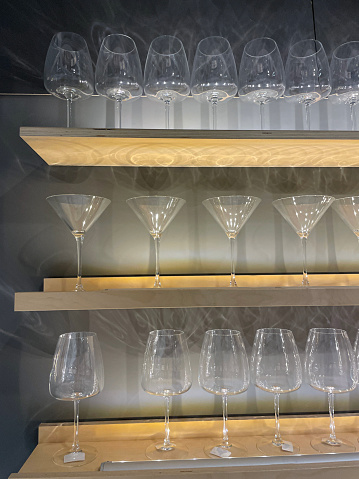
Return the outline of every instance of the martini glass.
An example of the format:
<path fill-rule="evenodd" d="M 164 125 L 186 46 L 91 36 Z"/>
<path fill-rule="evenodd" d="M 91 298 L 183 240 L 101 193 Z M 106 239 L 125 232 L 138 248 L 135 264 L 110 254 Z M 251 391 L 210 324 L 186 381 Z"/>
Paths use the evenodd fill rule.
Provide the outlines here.
<path fill-rule="evenodd" d="M 301 239 L 303 254 L 303 273 L 302 286 L 309 286 L 307 267 L 306 246 L 308 237 L 311 231 L 323 215 L 334 200 L 334 198 L 330 196 L 320 195 L 305 195 L 301 196 L 295 196 L 279 199 L 272 202 L 273 205 L 283 217 L 292 227 Z"/>
<path fill-rule="evenodd" d="M 235 275 L 235 240 L 239 232 L 261 201 L 260 198 L 248 196 L 233 195 L 235 196 L 225 196 L 215 197 L 207 199 L 202 202 L 205 207 L 226 233 L 230 243 L 231 257 L 231 277 L 229 286 L 233 287 L 237 286 Z"/>
<path fill-rule="evenodd" d="M 359 196 L 353 196 L 337 199 L 332 203 L 332 207 L 351 230 L 359 241 Z"/>
<path fill-rule="evenodd" d="M 82 283 L 82 248 L 85 234 L 101 215 L 110 203 L 109 199 L 97 196 L 76 194 L 62 194 L 47 197 L 46 199 L 58 215 L 70 229 L 76 241 L 77 247 L 77 279 L 75 291 L 84 291 Z"/>
<path fill-rule="evenodd" d="M 160 245 L 160 240 L 163 233 L 185 203 L 185 200 L 179 198 L 167 196 L 141 196 L 125 200 L 146 228 L 155 241 L 155 277 L 154 288 L 161 288 L 160 273 L 159 253 Z"/>

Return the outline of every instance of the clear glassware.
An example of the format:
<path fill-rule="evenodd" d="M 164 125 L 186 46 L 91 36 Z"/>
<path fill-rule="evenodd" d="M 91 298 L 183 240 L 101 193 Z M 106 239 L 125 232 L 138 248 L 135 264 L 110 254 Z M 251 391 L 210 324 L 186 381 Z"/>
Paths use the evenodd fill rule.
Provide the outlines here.
<path fill-rule="evenodd" d="M 330 66 L 332 81 L 331 100 L 335 103 L 344 103 L 350 106 L 351 119 L 353 131 L 357 129 L 356 122 L 355 107 L 359 100 L 359 41 L 351 41 L 338 46 L 333 52 Z"/>
<path fill-rule="evenodd" d="M 352 196 L 350 197 L 346 197 L 335 200 L 332 204 L 333 209 L 335 210 L 344 222 L 347 225 L 357 238 L 359 241 L 359 196 Z"/>
<path fill-rule="evenodd" d="M 154 287 L 157 288 L 161 287 L 159 254 L 160 248 L 160 241 L 163 233 L 168 226 L 186 202 L 186 201 L 180 198 L 165 196 L 142 196 L 128 199 L 126 201 L 153 238 L 155 243 L 155 280 Z"/>
<path fill-rule="evenodd" d="M 297 390 L 301 386 L 302 380 L 302 369 L 299 355 L 295 340 L 292 331 L 286 329 L 274 328 L 265 328 L 257 330 L 255 337 L 252 353 L 251 362 L 251 370 L 252 380 L 257 387 L 263 390 L 274 394 L 275 428 L 275 434 L 273 440 L 264 438 L 260 440 L 257 444 L 258 449 L 265 454 L 274 454 L 291 452 L 295 453 L 299 453 L 299 446 L 294 443 L 290 443 L 292 447 L 289 449 L 282 446 L 288 445 L 288 441 L 283 440 L 280 433 L 279 406 L 280 394 L 287 393 Z"/>
<path fill-rule="evenodd" d="M 165 106 L 165 127 L 168 129 L 170 125 L 169 117 L 170 105 L 176 102 L 180 102 L 186 99 L 190 92 L 189 82 L 190 80 L 190 73 L 186 54 L 182 42 L 176 37 L 168 35 L 164 35 L 154 39 L 150 46 L 147 56 L 144 73 L 144 90 L 149 99 L 163 102 Z"/>
<path fill-rule="evenodd" d="M 164 459 L 182 459 L 188 455 L 188 448 L 179 441 L 174 442 L 170 440 L 169 416 L 171 400 L 173 396 L 182 394 L 188 391 L 192 384 L 192 376 L 188 348 L 184 332 L 179 330 L 166 329 L 164 330 L 156 330 L 149 333 L 144 358 L 142 376 L 142 387 L 144 391 L 150 394 L 163 397 L 165 409 L 165 436 L 163 442 L 151 444 L 146 450 L 146 456 L 153 460 Z"/>
<path fill-rule="evenodd" d="M 104 38 L 100 49 L 95 72 L 95 87 L 98 94 L 116 102 L 116 117 L 115 128 L 121 128 L 122 124 L 122 102 L 129 101 L 139 98 L 142 94 L 143 90 L 143 78 L 141 65 L 136 45 L 133 39 L 123 34 L 111 34 Z"/>
<path fill-rule="evenodd" d="M 329 438 L 316 438 L 312 439 L 311 444 L 314 449 L 321 453 L 354 452 L 357 448 L 349 441 L 336 438 L 334 415 L 334 395 L 351 391 L 357 386 L 357 366 L 353 350 L 348 337 L 346 331 L 340 329 L 328 328 L 314 328 L 309 331 L 306 347 L 305 358 L 305 369 L 308 382 L 315 389 L 328 393 L 328 398 L 330 421 L 330 431 Z"/>
<path fill-rule="evenodd" d="M 307 262 L 306 247 L 308 237 L 311 231 L 324 214 L 329 207 L 333 203 L 334 198 L 330 196 L 320 195 L 303 195 L 301 196 L 295 196 L 279 199 L 272 202 L 273 205 L 282 216 L 293 228 L 301 240 L 302 247 L 303 267 L 303 273 L 302 286 L 309 286 L 307 267 Z"/>
<path fill-rule="evenodd" d="M 52 368 L 49 379 L 49 392 L 55 399 L 74 402 L 74 431 L 73 444 L 65 447 L 56 452 L 53 457 L 55 464 L 68 467 L 81 466 L 91 462 L 97 457 L 97 451 L 95 447 L 88 445 L 80 448 L 79 441 L 79 404 L 80 400 L 94 396 L 100 393 L 104 386 L 104 371 L 101 350 L 96 333 L 90 332 L 73 332 L 64 334 L 59 337 L 54 356 Z"/>
<path fill-rule="evenodd" d="M 238 79 L 238 93 L 240 98 L 245 101 L 254 102 L 260 106 L 260 120 L 261 130 L 264 126 L 263 109 L 265 104 L 277 99 L 283 95 L 285 89 L 284 76 L 284 69 L 282 59 L 276 42 L 270 38 L 265 37 L 252 40 L 245 45 L 240 65 Z"/>
<path fill-rule="evenodd" d="M 212 109 L 212 129 L 217 129 L 217 106 L 219 102 L 224 102 L 229 100 L 236 95 L 238 87 L 238 82 L 236 65 L 231 46 L 227 39 L 219 36 L 212 36 L 201 40 L 197 47 L 192 70 L 191 81 L 191 92 L 195 100 L 201 102 L 210 104 Z"/>
<path fill-rule="evenodd" d="M 204 200 L 202 203 L 225 232 L 230 241 L 231 259 L 231 277 L 229 286 L 233 287 L 237 286 L 235 275 L 235 240 L 239 232 L 261 201 L 261 199 L 253 196 L 246 196 L 234 195 L 232 196 L 227 196 L 215 197 Z"/>
<path fill-rule="evenodd" d="M 82 283 L 82 248 L 85 234 L 101 215 L 111 202 L 109 199 L 97 196 L 76 194 L 61 194 L 47 197 L 46 199 L 60 218 L 70 229 L 76 241 L 77 249 L 77 279 L 75 291 L 84 291 Z"/>
<path fill-rule="evenodd" d="M 323 46 L 318 40 L 308 39 L 296 43 L 290 47 L 285 69 L 286 83 L 285 97 L 287 101 L 299 103 L 305 106 L 305 121 L 306 129 L 310 131 L 310 105 L 328 97 L 331 91 L 331 77 L 328 60 Z"/>
<path fill-rule="evenodd" d="M 249 369 L 247 356 L 241 334 L 239 331 L 227 329 L 214 330 L 206 331 L 202 346 L 199 363 L 199 370 L 198 377 L 199 385 L 207 392 L 217 395 L 222 396 L 223 428 L 222 441 L 218 444 L 213 444 L 205 447 L 204 451 L 210 457 L 231 457 L 239 457 L 245 454 L 246 448 L 229 440 L 227 424 L 228 416 L 227 407 L 228 397 L 239 394 L 247 390 L 249 383 Z"/>
<path fill-rule="evenodd" d="M 67 102 L 67 127 L 72 127 L 72 103 L 80 99 L 86 99 L 91 97 L 94 91 L 94 76 L 92 62 L 86 42 L 83 37 L 75 33 L 69 32 L 59 32 L 54 35 L 50 43 L 47 53 L 44 69 L 44 86 L 49 93 Z"/>

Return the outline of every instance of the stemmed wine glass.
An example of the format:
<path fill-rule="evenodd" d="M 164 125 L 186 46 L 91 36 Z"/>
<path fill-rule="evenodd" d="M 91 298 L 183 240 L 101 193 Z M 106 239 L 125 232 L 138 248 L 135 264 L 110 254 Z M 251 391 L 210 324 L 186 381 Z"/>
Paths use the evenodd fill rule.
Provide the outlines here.
<path fill-rule="evenodd" d="M 359 100 L 359 41 L 350 41 L 339 46 L 334 50 L 330 66 L 332 81 L 331 100 L 335 103 L 344 103 L 350 105 L 350 110 L 352 126 L 352 131 L 356 130 L 356 123 L 355 106 Z"/>
<path fill-rule="evenodd" d="M 70 229 L 76 241 L 77 249 L 77 279 L 75 291 L 84 291 L 82 283 L 82 248 L 85 234 L 101 215 L 111 202 L 109 199 L 97 196 L 76 194 L 62 194 L 47 197 L 46 199 L 61 219 Z"/>
<path fill-rule="evenodd" d="M 243 455 L 246 451 L 245 447 L 229 441 L 227 424 L 228 416 L 227 407 L 228 397 L 239 394 L 247 390 L 249 383 L 249 369 L 247 356 L 240 331 L 226 329 L 206 331 L 200 355 L 198 380 L 201 387 L 208 392 L 222 397 L 223 423 L 223 432 L 221 444 L 208 446 L 203 450 L 211 457 L 215 456 L 224 457 L 237 457 Z"/>
<path fill-rule="evenodd" d="M 187 343 L 185 337 L 184 332 L 179 330 L 166 329 L 151 331 L 148 337 L 146 349 L 144 357 L 142 377 L 142 386 L 145 391 L 150 394 L 163 397 L 165 408 L 165 436 L 163 442 L 150 445 L 146 450 L 146 455 L 151 459 L 181 459 L 187 456 L 188 450 L 186 446 L 177 441 L 175 443 L 170 440 L 169 417 L 171 397 L 182 394 L 188 391 L 192 384 L 192 376 Z"/>
<path fill-rule="evenodd" d="M 160 242 L 163 233 L 185 203 L 186 201 L 180 198 L 165 196 L 141 196 L 125 200 L 146 228 L 155 241 L 155 280 L 154 287 L 157 288 L 161 287 L 159 254 Z"/>
<path fill-rule="evenodd" d="M 274 328 L 266 328 L 257 330 L 254 342 L 251 361 L 251 369 L 252 379 L 255 385 L 263 390 L 274 394 L 275 426 L 275 434 L 273 440 L 263 438 L 257 445 L 258 449 L 265 454 L 273 454 L 276 447 L 282 451 L 298 453 L 300 449 L 298 445 L 283 440 L 280 433 L 279 410 L 279 402 L 280 394 L 287 393 L 297 390 L 301 386 L 302 380 L 302 372 L 300 358 L 294 337 L 292 331 L 286 329 Z"/>
<path fill-rule="evenodd" d="M 92 62 L 86 42 L 83 37 L 75 33 L 69 32 L 59 32 L 54 35 L 50 43 L 47 53 L 44 69 L 44 85 L 47 91 L 57 97 L 67 101 L 67 127 L 72 127 L 72 116 L 71 112 L 72 102 L 81 99 L 87 99 L 94 93 L 94 78 Z"/>
<path fill-rule="evenodd" d="M 254 102 L 258 104 L 260 108 L 260 121 L 261 129 L 263 129 L 263 106 L 271 101 L 276 100 L 283 95 L 285 89 L 284 78 L 284 69 L 282 59 L 277 44 L 273 39 L 264 37 L 252 40 L 245 45 L 240 65 L 238 79 L 238 93 L 240 98 L 245 101 Z"/>
<path fill-rule="evenodd" d="M 353 452 L 357 449 L 350 441 L 338 439 L 335 432 L 334 411 L 334 395 L 351 391 L 357 386 L 357 366 L 353 350 L 348 337 L 346 331 L 340 329 L 328 328 L 314 328 L 309 331 L 306 347 L 305 370 L 309 384 L 315 389 L 328 393 L 328 398 L 330 421 L 330 431 L 329 438 L 318 438 L 312 439 L 311 444 L 314 449 L 323 453 L 348 452 Z"/>
<path fill-rule="evenodd" d="M 122 102 L 137 99 L 142 95 L 143 85 L 142 71 L 139 57 L 136 45 L 133 39 L 123 34 L 112 34 L 105 37 L 103 41 L 100 49 L 95 72 L 95 87 L 98 94 L 116 102 L 116 128 L 121 128 L 122 122 L 121 114 L 122 106 Z"/>
<path fill-rule="evenodd" d="M 331 78 L 328 60 L 323 46 L 318 40 L 308 39 L 296 43 L 290 48 L 286 64 L 285 72 L 286 76 L 286 84 L 285 97 L 287 101 L 303 104 L 305 108 L 305 117 L 306 129 L 310 131 L 310 105 L 323 99 L 328 97 L 331 91 Z"/>
<path fill-rule="evenodd" d="M 181 102 L 189 95 L 190 91 L 189 83 L 190 79 L 190 75 L 188 63 L 185 51 L 182 42 L 176 37 L 167 35 L 163 35 L 154 39 L 151 44 L 147 56 L 144 73 L 144 90 L 149 99 L 163 102 L 165 106 L 165 125 L 168 130 L 169 126 L 169 117 L 170 105 L 175 102 Z"/>
<path fill-rule="evenodd" d="M 307 267 L 306 245 L 308 237 L 311 231 L 327 210 L 334 200 L 334 198 L 330 196 L 320 195 L 303 195 L 301 196 L 295 196 L 279 199 L 272 202 L 273 205 L 283 217 L 292 227 L 300 238 L 302 246 L 303 268 L 303 273 L 302 286 L 309 286 Z"/>
<path fill-rule="evenodd" d="M 217 129 L 217 106 L 219 102 L 224 102 L 235 96 L 237 92 L 238 81 L 235 61 L 230 44 L 227 39 L 219 36 L 211 36 L 200 41 L 197 47 L 192 70 L 191 81 L 191 92 L 195 100 L 210 104 L 212 108 L 212 129 Z"/>
<path fill-rule="evenodd" d="M 333 208 L 354 234 L 359 241 L 359 196 L 352 196 L 336 199 L 332 204 Z"/>
<path fill-rule="evenodd" d="M 65 466 L 80 466 L 91 462 L 97 457 L 97 450 L 92 446 L 79 447 L 79 401 L 96 395 L 102 391 L 104 384 L 104 371 L 101 350 L 96 333 L 90 332 L 73 332 L 60 335 L 56 348 L 49 380 L 49 392 L 55 399 L 74 402 L 74 436 L 72 446 L 63 448 L 56 452 L 53 458 L 54 464 Z"/>
<path fill-rule="evenodd" d="M 202 202 L 205 207 L 225 232 L 229 239 L 231 252 L 231 277 L 229 286 L 233 287 L 237 285 L 235 277 L 235 240 L 239 232 L 261 201 L 261 199 L 253 196 L 246 196 L 235 195 L 231 196 L 225 196 L 215 197 L 207 199 Z"/>

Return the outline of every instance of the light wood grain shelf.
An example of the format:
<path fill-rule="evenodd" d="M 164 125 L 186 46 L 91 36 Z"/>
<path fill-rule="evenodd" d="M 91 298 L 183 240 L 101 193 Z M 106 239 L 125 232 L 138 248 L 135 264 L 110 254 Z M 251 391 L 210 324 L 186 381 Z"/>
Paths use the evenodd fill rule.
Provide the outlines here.
<path fill-rule="evenodd" d="M 154 277 L 120 278 L 84 278 L 85 292 L 74 292 L 75 278 L 44 279 L 44 292 L 23 292 L 15 293 L 15 311 L 93 310 L 110 309 L 186 308 L 213 307 L 267 307 L 290 306 L 350 306 L 359 305 L 359 274 L 314 274 L 310 276 L 311 287 L 301 287 L 301 275 L 258 275 L 238 276 L 237 282 L 241 287 L 233 288 L 228 287 L 229 276 L 181 276 L 163 277 L 162 281 L 163 289 L 152 288 Z"/>
<path fill-rule="evenodd" d="M 286 131 L 192 130 L 104 129 L 53 128 L 20 127 L 20 136 L 48 165 L 79 166 L 151 166 L 174 167 L 239 167 L 243 166 L 260 167 L 342 167 L 359 166 L 359 132 L 341 131 Z"/>

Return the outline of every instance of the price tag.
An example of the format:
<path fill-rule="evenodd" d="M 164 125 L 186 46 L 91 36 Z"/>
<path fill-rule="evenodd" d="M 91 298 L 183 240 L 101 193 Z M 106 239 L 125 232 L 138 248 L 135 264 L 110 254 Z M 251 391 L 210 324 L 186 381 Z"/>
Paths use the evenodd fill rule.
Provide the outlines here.
<path fill-rule="evenodd" d="M 229 457 L 231 456 L 231 452 L 218 446 L 216 447 L 214 447 L 210 452 L 210 454 L 220 457 Z"/>
<path fill-rule="evenodd" d="M 85 453 L 83 452 L 73 452 L 64 456 L 64 463 L 77 462 L 84 461 L 85 459 Z"/>
<path fill-rule="evenodd" d="M 287 441 L 283 441 L 282 445 L 281 446 L 282 450 L 288 452 L 293 452 L 293 444 L 291 442 Z"/>

